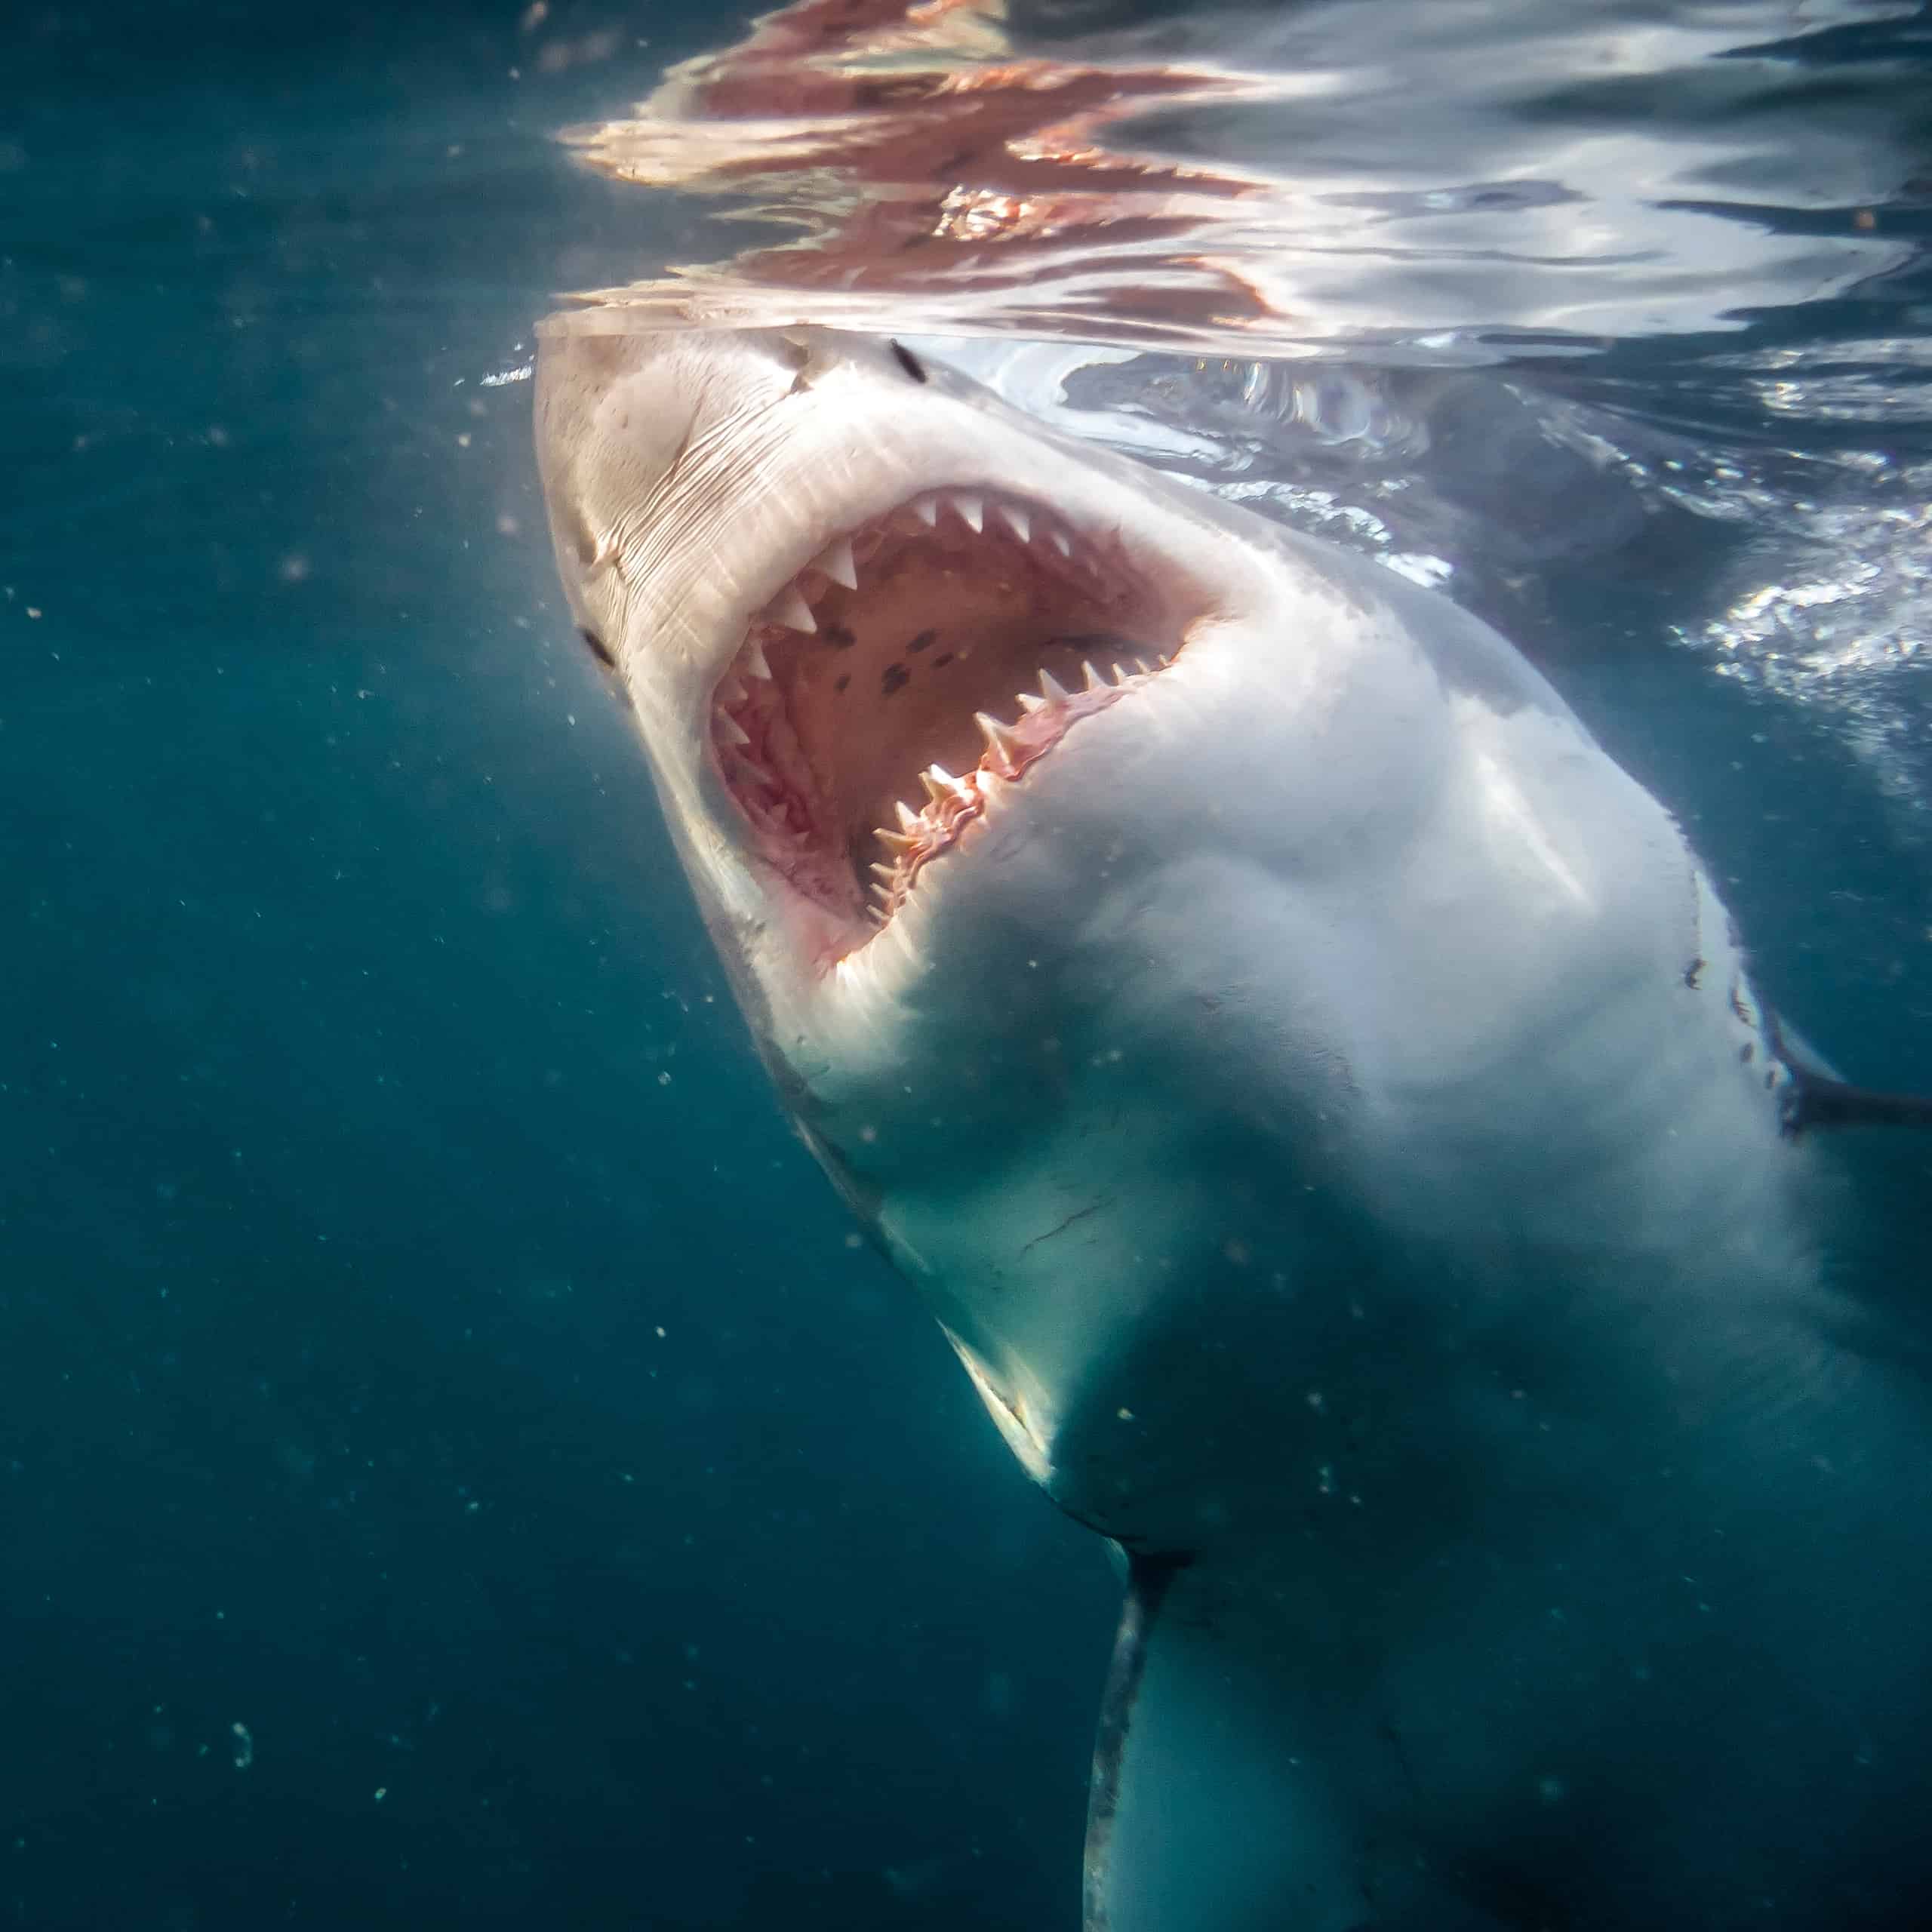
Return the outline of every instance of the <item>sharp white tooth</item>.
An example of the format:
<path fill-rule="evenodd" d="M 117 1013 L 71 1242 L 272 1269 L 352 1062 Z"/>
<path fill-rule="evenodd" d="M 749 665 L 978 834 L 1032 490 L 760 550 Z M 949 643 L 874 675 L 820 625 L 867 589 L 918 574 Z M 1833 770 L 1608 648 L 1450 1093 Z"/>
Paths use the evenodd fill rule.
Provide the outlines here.
<path fill-rule="evenodd" d="M 1023 509 L 1001 502 L 995 504 L 997 512 L 1000 518 L 1023 543 L 1030 541 L 1030 520 Z"/>
<path fill-rule="evenodd" d="M 773 675 L 764 655 L 761 641 L 755 636 L 750 641 L 743 655 L 746 668 L 755 678 L 770 681 Z"/>
<path fill-rule="evenodd" d="M 755 782 L 762 786 L 775 791 L 778 789 L 777 782 L 773 774 L 767 769 L 751 759 L 740 755 L 739 761 L 741 768 L 751 776 Z M 780 813 L 783 808 L 774 807 L 774 814 Z"/>
<path fill-rule="evenodd" d="M 938 501 L 936 497 L 928 495 L 915 499 L 912 506 L 914 512 L 930 528 L 936 525 L 938 512 Z"/>
<path fill-rule="evenodd" d="M 1124 663 L 1116 663 L 1113 667 L 1112 674 L 1114 681 L 1116 685 L 1124 687 L 1129 681 L 1131 675 Z"/>
<path fill-rule="evenodd" d="M 1103 682 L 1091 660 L 1083 661 L 1081 667 L 1085 688 L 1088 692 L 1103 688 Z"/>
<path fill-rule="evenodd" d="M 1046 700 L 1054 702 L 1065 702 L 1069 694 L 1048 672 L 1043 669 L 1039 678 L 1040 690 Z"/>
<path fill-rule="evenodd" d="M 1138 658 L 1134 660 L 1139 673 L 1143 675 L 1151 675 L 1151 668 L 1147 660 L 1143 658 Z"/>
<path fill-rule="evenodd" d="M 1014 742 L 1007 728 L 998 721 L 983 712 L 974 713 L 975 721 L 990 751 L 1004 763 L 1011 766 L 1014 761 Z"/>
<path fill-rule="evenodd" d="M 1032 713 L 1044 708 L 1048 700 L 1036 694 L 1029 692 L 1023 692 L 1017 694 L 1017 702 L 1023 709 Z"/>
<path fill-rule="evenodd" d="M 1071 546 L 1068 539 L 1062 532 L 1057 530 L 1048 533 L 1051 543 L 1063 558 L 1071 558 Z"/>
<path fill-rule="evenodd" d="M 921 773 L 920 777 L 930 801 L 936 804 L 942 801 L 948 796 L 948 789 L 953 783 L 951 774 L 935 764 Z"/>
<path fill-rule="evenodd" d="M 750 743 L 749 737 L 734 718 L 721 707 L 716 712 L 717 729 L 719 736 L 727 744 L 741 746 Z"/>
<path fill-rule="evenodd" d="M 914 850 L 918 842 L 915 838 L 905 833 L 894 832 L 883 827 L 875 828 L 874 835 L 888 850 L 903 854 Z"/>
<path fill-rule="evenodd" d="M 772 620 L 793 630 L 808 634 L 816 633 L 817 627 L 813 614 L 795 585 L 791 586 L 768 607 L 768 614 Z"/>
<path fill-rule="evenodd" d="M 746 701 L 748 694 L 742 681 L 734 675 L 728 675 L 721 684 L 715 695 L 721 706 L 734 709 L 741 706 Z"/>
<path fill-rule="evenodd" d="M 888 885 L 896 875 L 896 868 L 881 862 L 873 862 L 869 869 L 875 878 L 886 881 Z"/>
<path fill-rule="evenodd" d="M 895 801 L 895 811 L 901 831 L 909 833 L 915 832 L 921 823 L 920 815 L 903 801 Z"/>
<path fill-rule="evenodd" d="M 976 534 L 982 532 L 983 526 L 983 499 L 977 494 L 954 493 L 950 500 L 957 512 Z"/>
<path fill-rule="evenodd" d="M 850 539 L 841 538 L 830 545 L 813 561 L 815 568 L 849 590 L 857 589 L 856 568 Z"/>

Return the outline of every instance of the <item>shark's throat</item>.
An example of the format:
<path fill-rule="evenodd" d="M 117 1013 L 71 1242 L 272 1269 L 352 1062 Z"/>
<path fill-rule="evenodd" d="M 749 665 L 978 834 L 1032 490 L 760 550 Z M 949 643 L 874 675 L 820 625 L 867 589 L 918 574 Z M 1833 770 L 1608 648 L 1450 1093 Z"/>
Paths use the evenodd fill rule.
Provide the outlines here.
<path fill-rule="evenodd" d="M 954 844 L 1083 717 L 1121 700 L 1161 672 L 1180 648 L 1185 623 L 1176 623 L 1115 540 L 1096 540 L 1032 500 L 962 489 L 928 493 L 836 537 L 765 607 L 714 692 L 711 748 L 726 789 L 747 823 L 753 848 L 799 891 L 851 924 L 851 946 L 861 945 L 903 905 L 925 864 Z"/>

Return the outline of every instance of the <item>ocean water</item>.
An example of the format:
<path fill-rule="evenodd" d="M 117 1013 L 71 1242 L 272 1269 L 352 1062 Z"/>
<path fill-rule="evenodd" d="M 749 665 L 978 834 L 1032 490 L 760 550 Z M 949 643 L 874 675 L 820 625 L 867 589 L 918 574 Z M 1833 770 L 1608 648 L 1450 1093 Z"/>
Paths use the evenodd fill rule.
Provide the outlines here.
<path fill-rule="evenodd" d="M 1712 859 L 1774 998 L 1850 1078 L 1932 1090 L 1932 15 L 1884 4 L 1440 7 L 1231 9 L 1088 4 L 866 17 L 903 78 L 1035 60 L 1057 70 L 1070 119 L 985 114 L 947 142 L 892 129 L 855 159 L 837 45 L 766 97 L 821 146 L 778 168 L 718 88 L 768 69 L 666 70 L 744 44 L 751 16 L 682 7 L 83 5 L 10 14 L 0 74 L 0 1924 L 207 1932 L 264 1926 L 1071 1927 L 1088 1752 L 1118 1590 L 1097 1543 L 1054 1515 L 1010 1462 L 928 1318 L 855 1234 L 771 1100 L 670 857 L 629 726 L 568 632 L 529 451 L 533 323 L 574 290 L 696 321 L 804 315 L 915 337 L 1048 417 L 1444 586 L 1521 641 Z"/>

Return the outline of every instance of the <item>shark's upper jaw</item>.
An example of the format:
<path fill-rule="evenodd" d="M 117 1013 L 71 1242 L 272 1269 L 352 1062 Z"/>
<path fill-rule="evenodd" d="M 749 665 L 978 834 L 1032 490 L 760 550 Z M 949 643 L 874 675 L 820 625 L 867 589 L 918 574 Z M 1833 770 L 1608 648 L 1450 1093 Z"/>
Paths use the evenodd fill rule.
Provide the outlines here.
<path fill-rule="evenodd" d="M 709 751 L 752 853 L 834 921 L 834 957 L 859 949 L 906 903 L 926 864 L 960 842 L 1082 719 L 1143 691 L 1182 647 L 1189 612 L 1161 583 L 1159 558 L 1130 555 L 1117 531 L 1094 532 L 1045 497 L 972 486 L 922 489 L 890 511 L 828 530 L 824 543 L 754 620 L 712 696 Z"/>

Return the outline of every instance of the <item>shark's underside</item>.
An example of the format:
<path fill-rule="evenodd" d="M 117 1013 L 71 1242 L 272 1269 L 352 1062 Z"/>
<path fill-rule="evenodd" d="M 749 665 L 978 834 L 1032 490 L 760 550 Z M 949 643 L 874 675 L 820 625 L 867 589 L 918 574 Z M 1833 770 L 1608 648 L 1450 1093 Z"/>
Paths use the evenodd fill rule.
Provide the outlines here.
<path fill-rule="evenodd" d="M 1668 813 L 1603 753 L 1544 680 L 1484 625 L 1385 571 L 1057 436 L 896 345 L 815 331 L 648 334 L 594 313 L 547 325 L 538 373 L 538 444 L 559 561 L 576 622 L 629 692 L 685 866 L 784 1099 L 813 1151 L 935 1311 L 1009 1444 L 1058 1503 L 1127 1552 L 1131 1587 L 1103 1715 L 1091 1812 L 1086 1915 L 1112 1932 L 1901 1927 L 1932 1922 L 1926 1734 L 1932 1716 L 1932 1431 L 1920 1309 L 1866 1234 L 1864 1195 L 1818 1127 L 1925 1114 L 1800 1066 L 1754 995 L 1729 916 Z"/>

